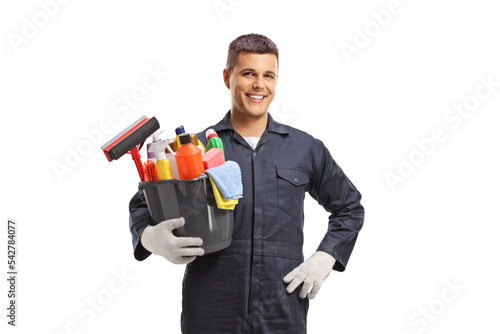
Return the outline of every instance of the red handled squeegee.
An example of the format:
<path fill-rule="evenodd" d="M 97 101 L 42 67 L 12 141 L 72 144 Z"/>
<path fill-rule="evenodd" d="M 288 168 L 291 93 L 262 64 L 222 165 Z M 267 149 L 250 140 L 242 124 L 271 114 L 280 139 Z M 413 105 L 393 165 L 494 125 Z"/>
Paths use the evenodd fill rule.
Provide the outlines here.
<path fill-rule="evenodd" d="M 157 130 L 161 127 L 155 117 L 150 118 L 142 117 L 125 129 L 101 147 L 108 161 L 117 160 L 125 154 L 130 153 L 134 161 L 141 180 L 144 182 L 144 174 L 142 164 L 137 146 L 143 142 Z"/>

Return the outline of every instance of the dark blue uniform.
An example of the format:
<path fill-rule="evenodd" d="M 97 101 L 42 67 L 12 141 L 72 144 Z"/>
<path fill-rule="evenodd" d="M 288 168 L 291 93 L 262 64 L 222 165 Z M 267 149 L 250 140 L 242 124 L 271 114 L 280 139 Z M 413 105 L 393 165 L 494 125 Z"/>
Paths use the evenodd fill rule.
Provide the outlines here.
<path fill-rule="evenodd" d="M 267 126 L 255 150 L 232 128 L 229 111 L 223 120 L 212 127 L 223 141 L 226 160 L 238 162 L 242 172 L 243 195 L 234 211 L 234 231 L 231 246 L 225 250 L 200 257 L 187 265 L 183 283 L 183 312 L 180 320 L 183 334 L 206 334 L 267 333 L 306 334 L 306 319 L 309 301 L 298 297 L 300 286 L 289 296 L 282 278 L 297 266 L 303 262 L 303 205 L 306 191 L 330 213 L 328 230 L 318 249 L 332 255 L 337 261 L 333 269 L 341 272 L 345 269 L 364 219 L 364 209 L 360 203 L 361 195 L 332 158 L 329 152 L 321 141 L 300 130 L 275 122 L 269 114 Z M 151 254 L 139 243 L 139 235 L 150 222 L 148 210 L 141 190 L 130 201 L 130 226 L 136 260 L 143 260 Z M 197 136 L 204 142 L 205 134 L 201 132 Z"/>

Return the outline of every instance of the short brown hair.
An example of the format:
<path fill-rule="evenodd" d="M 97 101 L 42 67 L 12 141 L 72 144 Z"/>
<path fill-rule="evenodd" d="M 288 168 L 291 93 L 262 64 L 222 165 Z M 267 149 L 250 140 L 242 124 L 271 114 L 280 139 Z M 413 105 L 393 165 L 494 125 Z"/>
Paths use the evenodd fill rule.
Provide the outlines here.
<path fill-rule="evenodd" d="M 237 62 L 239 54 L 242 52 L 253 52 L 257 53 L 262 54 L 270 53 L 275 55 L 279 64 L 279 52 L 277 47 L 274 42 L 267 37 L 263 35 L 257 34 L 249 34 L 240 36 L 230 43 L 228 50 L 228 55 L 226 67 L 231 74 Z"/>

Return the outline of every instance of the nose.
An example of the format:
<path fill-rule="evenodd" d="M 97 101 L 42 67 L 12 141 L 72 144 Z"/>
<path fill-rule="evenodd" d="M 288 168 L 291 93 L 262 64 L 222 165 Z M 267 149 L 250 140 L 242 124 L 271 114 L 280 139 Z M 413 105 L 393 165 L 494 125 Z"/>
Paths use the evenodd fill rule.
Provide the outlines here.
<path fill-rule="evenodd" d="M 259 75 L 257 75 L 256 77 L 255 75 L 255 80 L 253 84 L 253 88 L 257 90 L 260 90 L 263 86 L 263 77 Z"/>

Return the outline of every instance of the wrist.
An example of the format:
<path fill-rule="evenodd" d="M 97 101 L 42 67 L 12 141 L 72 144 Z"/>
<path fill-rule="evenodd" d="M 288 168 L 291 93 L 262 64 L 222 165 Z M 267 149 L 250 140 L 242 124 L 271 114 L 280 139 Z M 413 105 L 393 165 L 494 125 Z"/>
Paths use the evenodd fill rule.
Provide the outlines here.
<path fill-rule="evenodd" d="M 332 269 L 336 262 L 336 260 L 333 256 L 326 252 L 322 251 L 318 251 L 313 255 L 321 262 L 329 265 L 328 266 L 332 265 L 331 266 Z"/>
<path fill-rule="evenodd" d="M 150 226 L 151 225 L 147 225 L 141 232 L 139 238 L 139 242 L 143 245 L 144 245 L 143 242 L 146 233 L 144 233 L 148 231 L 146 231 Z"/>

